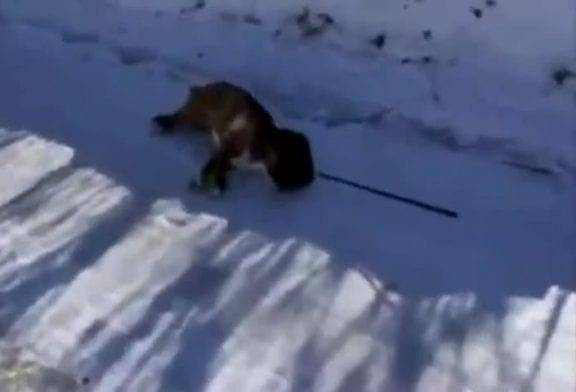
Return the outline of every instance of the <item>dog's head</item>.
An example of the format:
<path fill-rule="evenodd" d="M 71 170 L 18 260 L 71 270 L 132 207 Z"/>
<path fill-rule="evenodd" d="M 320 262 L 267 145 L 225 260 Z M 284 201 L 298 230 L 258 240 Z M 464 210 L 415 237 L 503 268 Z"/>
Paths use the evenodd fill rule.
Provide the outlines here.
<path fill-rule="evenodd" d="M 271 141 L 271 145 L 274 157 L 273 163 L 268 167 L 268 173 L 279 190 L 286 191 L 299 189 L 307 186 L 311 184 L 315 177 L 315 168 L 310 146 L 308 139 L 304 134 L 290 129 L 278 129 L 274 134 Z"/>

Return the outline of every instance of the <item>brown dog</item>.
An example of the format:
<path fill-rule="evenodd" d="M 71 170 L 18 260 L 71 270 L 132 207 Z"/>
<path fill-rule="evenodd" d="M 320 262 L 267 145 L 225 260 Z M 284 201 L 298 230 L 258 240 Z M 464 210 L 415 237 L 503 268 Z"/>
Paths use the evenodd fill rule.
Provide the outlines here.
<path fill-rule="evenodd" d="M 215 82 L 203 86 L 191 87 L 185 104 L 173 113 L 157 115 L 152 119 L 160 128 L 162 134 L 169 134 L 180 128 L 193 129 L 211 134 L 215 147 L 215 151 L 203 167 L 199 182 L 202 187 L 222 192 L 226 191 L 228 174 L 233 168 L 246 165 L 263 168 L 279 190 L 295 190 L 309 185 L 315 178 L 313 161 L 308 139 L 301 133 L 287 129 L 278 129 L 268 111 L 246 90 L 226 82 Z"/>

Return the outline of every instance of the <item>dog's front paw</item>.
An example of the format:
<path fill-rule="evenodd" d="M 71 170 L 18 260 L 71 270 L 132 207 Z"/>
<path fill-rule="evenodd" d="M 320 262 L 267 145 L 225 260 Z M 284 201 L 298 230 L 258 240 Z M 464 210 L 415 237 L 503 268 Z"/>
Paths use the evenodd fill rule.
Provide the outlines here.
<path fill-rule="evenodd" d="M 188 186 L 189 191 L 197 193 L 207 194 L 213 197 L 220 197 L 224 195 L 224 190 L 206 181 L 203 182 L 201 179 L 196 179 L 196 178 L 189 181 Z"/>

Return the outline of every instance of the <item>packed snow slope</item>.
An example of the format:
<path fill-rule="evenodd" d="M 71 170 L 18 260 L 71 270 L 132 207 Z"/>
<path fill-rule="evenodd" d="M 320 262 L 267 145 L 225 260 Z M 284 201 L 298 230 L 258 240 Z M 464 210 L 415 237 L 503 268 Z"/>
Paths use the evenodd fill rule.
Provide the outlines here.
<path fill-rule="evenodd" d="M 190 75 L 199 69 L 209 76 L 234 80 L 257 92 L 284 115 L 318 120 L 332 126 L 367 121 L 388 134 L 398 132 L 404 137 L 411 137 L 411 131 L 390 129 L 385 123 L 390 116 L 406 118 L 426 126 L 413 128 L 417 135 L 454 148 L 464 148 L 494 155 L 498 159 L 538 170 L 555 172 L 576 171 L 575 137 L 576 109 L 576 3 L 572 0 L 492 0 L 295 0 L 270 2 L 266 0 L 58 0 L 47 2 L 32 0 L 2 0 L 5 18 L 19 20 L 63 35 L 65 41 L 106 43 L 121 53 L 122 61 L 139 64 L 161 61 L 170 65 L 168 71 L 172 78 L 190 81 Z"/>
<path fill-rule="evenodd" d="M 408 68 L 394 55 L 349 44 L 364 34 L 361 29 L 340 41 L 268 35 L 265 27 L 286 9 L 252 1 L 250 6 L 261 11 L 262 22 L 237 23 L 231 7 L 222 19 L 217 3 L 200 6 L 188 1 L 160 2 L 57 0 L 50 2 L 4 0 L 0 5 L 0 392 L 92 390 L 102 392 L 193 391 L 302 392 L 461 391 L 573 391 L 576 387 L 576 309 L 574 175 L 570 162 L 573 100 L 570 82 L 539 95 L 550 74 L 536 72 L 538 55 L 527 58 L 522 50 L 494 54 L 492 68 L 484 62 L 432 72 Z M 150 116 L 181 103 L 188 85 L 218 78 L 230 79 L 251 88 L 283 123 L 310 135 L 319 169 L 459 211 L 460 219 L 450 219 L 323 180 L 298 195 L 275 195 L 257 175 L 236 175 L 229 193 L 219 201 L 185 191 L 208 152 L 206 140 L 166 140 L 151 135 Z M 565 38 L 568 4 L 556 0 L 555 23 L 527 25 Z M 569 37 L 538 48 L 554 57 L 570 62 Z M 511 63 L 524 56 L 529 66 L 509 75 Z M 430 80 L 446 89 L 435 106 Z M 335 15 L 350 15 L 350 26 L 362 26 L 345 8 L 333 8 Z M 438 114 L 452 124 L 438 127 Z M 484 94 L 483 106 L 470 107 Z M 494 13 L 509 9 L 498 2 Z"/>

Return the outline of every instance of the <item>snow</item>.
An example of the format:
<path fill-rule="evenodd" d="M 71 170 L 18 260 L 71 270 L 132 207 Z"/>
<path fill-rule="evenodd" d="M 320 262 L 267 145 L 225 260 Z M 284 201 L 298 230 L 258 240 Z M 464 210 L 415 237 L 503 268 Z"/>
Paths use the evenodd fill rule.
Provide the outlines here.
<path fill-rule="evenodd" d="M 175 78 L 186 79 L 199 70 L 207 75 L 236 81 L 249 87 L 286 115 L 333 122 L 354 121 L 392 110 L 394 116 L 422 123 L 426 127 L 412 127 L 417 134 L 424 133 L 439 142 L 475 150 L 485 150 L 529 166 L 543 167 L 556 172 L 574 168 L 574 96 L 576 85 L 574 78 L 561 88 L 555 88 L 551 76 L 557 67 L 575 68 L 576 64 L 576 27 L 573 21 L 576 5 L 570 0 L 557 0 L 544 7 L 537 1 L 505 0 L 491 7 L 476 1 L 445 0 L 441 6 L 431 1 L 382 1 L 366 0 L 351 2 L 335 0 L 275 2 L 249 1 L 206 1 L 206 6 L 194 11 L 197 1 L 122 1 L 123 7 L 114 7 L 104 2 L 59 0 L 41 5 L 37 1 L 6 2 L 6 15 L 60 35 L 66 41 L 89 43 L 102 42 L 123 62 L 143 64 L 155 60 L 166 64 L 163 71 Z M 314 12 L 328 11 L 336 24 L 323 35 L 304 39 L 294 20 L 306 5 Z M 379 50 L 369 41 L 381 33 L 386 33 L 386 45 Z M 247 14 L 262 20 L 261 26 L 243 22 Z M 471 6 L 483 9 L 483 18 L 477 19 L 470 11 Z M 432 31 L 432 39 L 424 39 L 422 33 L 427 30 Z M 424 57 L 430 57 L 430 63 L 421 63 Z M 349 53 L 344 57 L 341 48 Z"/>
<path fill-rule="evenodd" d="M 19 1 L 2 1 L 0 8 L 0 391 L 278 391 L 573 391 L 576 387 L 576 282 L 574 238 L 574 106 L 572 85 L 551 88 L 550 71 L 555 61 L 574 66 L 571 1 L 555 0 L 545 9 L 534 2 L 500 1 L 477 21 L 468 9 L 482 4 L 447 1 L 443 12 L 430 2 L 340 2 L 333 0 L 318 1 L 313 11 L 329 12 L 339 25 L 327 35 L 303 40 L 285 23 L 305 2 L 213 1 L 193 12 L 194 1 Z M 162 139 L 151 135 L 150 117 L 181 102 L 187 85 L 216 78 L 230 79 L 251 88 L 283 123 L 309 134 L 319 168 L 326 172 L 459 211 L 460 219 L 451 219 L 323 180 L 298 196 L 273 194 L 257 176 L 238 175 L 223 201 L 187 193 L 186 186 L 208 152 L 206 142 Z M 388 26 L 385 51 L 361 44 L 378 31 L 378 25 Z M 443 60 L 428 66 L 401 64 L 401 58 L 426 55 Z M 416 41 L 423 28 L 434 30 L 432 44 Z M 263 22 L 259 24 L 238 22 L 249 13 Z M 271 33 L 283 26 L 278 39 Z"/>

